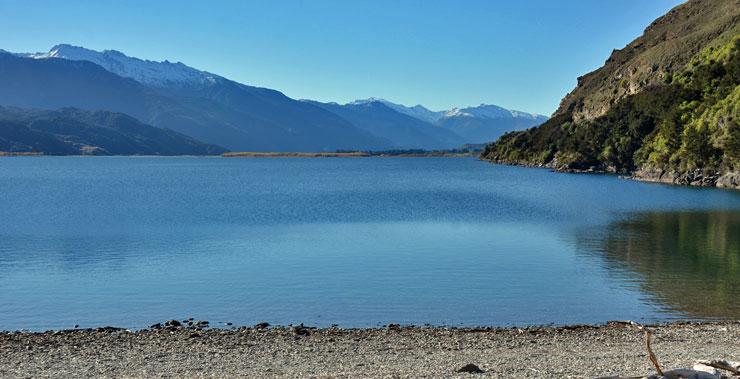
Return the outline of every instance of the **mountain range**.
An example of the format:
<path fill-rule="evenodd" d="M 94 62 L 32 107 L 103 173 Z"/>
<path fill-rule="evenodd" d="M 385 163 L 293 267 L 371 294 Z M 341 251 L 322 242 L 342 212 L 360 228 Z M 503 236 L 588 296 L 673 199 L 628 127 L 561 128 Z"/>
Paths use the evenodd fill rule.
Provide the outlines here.
<path fill-rule="evenodd" d="M 400 148 L 421 148 L 432 149 L 456 147 L 463 144 L 492 141 L 505 131 L 533 126 L 544 121 L 545 117 L 516 112 L 493 106 L 484 106 L 451 111 L 433 112 L 421 106 L 407 107 L 385 101 L 366 100 L 340 106 L 336 104 L 294 100 L 275 90 L 245 85 L 208 72 L 195 69 L 180 62 L 157 62 L 131 57 L 114 50 L 96 51 L 64 44 L 55 46 L 46 53 L 11 53 L 0 50 L 0 105 L 30 109 L 55 110 L 67 107 L 128 114 L 144 124 L 175 131 L 211 145 L 217 145 L 232 151 L 297 151 L 382 150 Z M 484 112 L 489 108 L 501 112 Z"/>
<path fill-rule="evenodd" d="M 0 105 L 47 109 L 70 107 L 126 113 L 147 124 L 173 130 L 211 144 L 222 146 L 228 150 L 281 151 L 321 151 L 341 148 L 352 149 L 376 149 L 390 146 L 389 142 L 357 128 L 337 115 L 309 104 L 291 99 L 277 91 L 240 84 L 221 77 L 204 74 L 202 81 L 193 80 L 196 76 L 194 70 L 184 70 L 192 74 L 183 76 L 189 80 L 174 81 L 171 74 L 153 84 L 157 68 L 165 69 L 173 65 L 168 63 L 149 62 L 126 58 L 122 54 L 106 51 L 99 56 L 121 58 L 120 65 L 110 63 L 116 72 L 131 74 L 137 73 L 152 80 L 140 82 L 133 77 L 122 76 L 86 59 L 94 51 L 60 45 L 52 49 L 55 57 L 21 56 L 0 53 Z M 153 68 L 147 72 L 134 69 L 140 65 Z"/>
<path fill-rule="evenodd" d="M 444 149 L 461 146 L 467 142 L 460 136 L 453 132 L 422 120 L 396 111 L 384 103 L 379 101 L 357 102 L 340 105 L 336 103 L 322 103 L 310 101 L 310 103 L 327 110 L 349 121 L 354 125 L 370 133 L 385 137 L 392 142 L 395 148 L 413 148 Z"/>
<path fill-rule="evenodd" d="M 432 111 L 421 105 L 410 107 L 390 102 L 386 100 L 377 98 L 371 98 L 363 100 L 357 100 L 347 105 L 356 105 L 379 102 L 396 111 L 411 117 L 425 121 L 430 124 L 438 126 L 457 134 L 467 143 L 482 143 L 494 141 L 503 134 L 510 131 L 526 129 L 540 124 L 547 120 L 547 116 L 506 109 L 495 105 L 481 104 L 477 106 L 439 111 Z"/>
<path fill-rule="evenodd" d="M 576 89 L 565 96 L 553 117 L 538 127 L 523 131 L 508 133 L 496 142 L 487 146 L 483 157 L 495 162 L 552 167 L 559 170 L 587 170 L 628 173 L 639 179 L 680 184 L 740 188 L 740 2 L 736 0 L 691 0 L 676 7 L 649 25 L 642 35 L 621 49 L 613 51 L 601 68 L 578 78 Z"/>

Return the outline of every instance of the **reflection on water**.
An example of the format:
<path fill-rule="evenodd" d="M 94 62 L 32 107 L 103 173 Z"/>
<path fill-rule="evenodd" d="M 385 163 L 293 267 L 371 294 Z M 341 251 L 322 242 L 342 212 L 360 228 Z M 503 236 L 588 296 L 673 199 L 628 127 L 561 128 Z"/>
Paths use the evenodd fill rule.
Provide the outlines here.
<path fill-rule="evenodd" d="M 606 228 L 579 235 L 579 241 L 586 251 L 601 253 L 610 269 L 636 281 L 642 289 L 669 308 L 697 318 L 722 318 L 735 319 L 740 318 L 740 211 L 678 211 L 674 212 L 647 212 L 634 214 L 630 217 L 609 224 Z"/>

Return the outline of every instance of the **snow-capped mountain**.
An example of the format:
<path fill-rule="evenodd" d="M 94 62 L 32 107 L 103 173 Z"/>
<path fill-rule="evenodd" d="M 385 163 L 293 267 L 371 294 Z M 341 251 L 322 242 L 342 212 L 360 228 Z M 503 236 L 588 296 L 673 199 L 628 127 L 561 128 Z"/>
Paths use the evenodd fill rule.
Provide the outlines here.
<path fill-rule="evenodd" d="M 410 107 L 380 98 L 371 97 L 366 99 L 361 99 L 348 103 L 352 105 L 363 104 L 375 102 L 379 102 L 401 113 L 432 123 L 439 123 L 443 118 L 462 117 L 474 117 L 495 119 L 504 118 L 517 118 L 535 120 L 546 119 L 546 116 L 513 110 L 509 110 L 499 106 L 487 104 L 481 104 L 478 106 L 461 108 L 455 107 L 448 110 L 437 111 L 433 111 L 421 105 L 417 105 Z"/>
<path fill-rule="evenodd" d="M 61 43 L 44 53 L 0 53 L 0 61 L 7 61 L 8 65 L 0 67 L 0 103 L 25 107 L 52 109 L 68 106 L 96 110 L 101 109 L 126 113 L 154 126 L 169 128 L 203 141 L 235 150 L 274 151 L 329 151 L 339 149 L 381 149 L 393 147 L 438 148 L 460 144 L 490 142 L 506 131 L 528 128 L 543 122 L 546 117 L 484 104 L 479 106 L 438 111 L 433 111 L 421 105 L 407 106 L 378 98 L 359 100 L 343 106 L 294 100 L 277 91 L 238 83 L 212 73 L 196 69 L 179 62 L 143 60 L 115 50 L 97 51 Z"/>
<path fill-rule="evenodd" d="M 369 98 L 353 101 L 347 105 L 367 104 L 375 102 L 381 103 L 398 112 L 449 130 L 461 136 L 469 143 L 480 143 L 493 141 L 505 132 L 524 129 L 537 125 L 547 120 L 546 116 L 507 109 L 495 105 L 483 104 L 478 106 L 461 108 L 456 107 L 448 110 L 433 111 L 421 105 L 410 107 L 380 98 Z"/>
<path fill-rule="evenodd" d="M 33 53 L 17 54 L 21 56 L 36 59 L 42 59 L 57 58 L 80 61 L 89 61 L 96 64 L 117 75 L 133 79 L 144 84 L 161 87 L 204 85 L 212 84 L 219 80 L 224 80 L 220 76 L 204 71 L 197 70 L 180 62 L 174 63 L 167 61 L 159 62 L 130 57 L 116 50 L 105 50 L 101 52 L 66 44 L 61 44 L 53 47 L 46 53 Z"/>
<path fill-rule="evenodd" d="M 366 150 L 380 150 L 392 147 L 391 142 L 359 128 L 337 115 L 314 105 L 292 99 L 275 90 L 250 86 L 178 63 L 149 61 L 136 58 L 111 50 L 100 52 L 68 45 L 57 45 L 46 53 L 22 54 L 0 52 L 0 105 L 52 110 L 69 107 L 91 110 L 103 110 L 128 114 L 149 125 L 173 130 L 207 143 L 218 145 L 233 151 L 328 151 L 357 149 Z"/>
<path fill-rule="evenodd" d="M 481 104 L 481 105 L 474 107 L 468 107 L 461 109 L 453 109 L 454 113 L 449 112 L 444 116 L 449 117 L 481 117 L 494 119 L 497 118 L 504 118 L 513 117 L 513 113 L 510 111 L 501 107 L 494 105 Z"/>
<path fill-rule="evenodd" d="M 535 120 L 546 116 L 513 110 L 509 110 L 495 105 L 485 104 L 480 104 L 479 106 L 460 109 L 458 114 L 455 115 L 482 117 L 494 119 L 499 118 L 519 118 Z"/>
<path fill-rule="evenodd" d="M 452 131 L 415 117 L 402 113 L 387 105 L 389 103 L 378 100 L 359 101 L 343 105 L 335 103 L 323 103 L 307 100 L 303 101 L 316 105 L 334 113 L 349 121 L 356 126 L 380 137 L 387 139 L 393 143 L 395 149 L 445 149 L 459 147 L 467 142 L 464 138 Z"/>

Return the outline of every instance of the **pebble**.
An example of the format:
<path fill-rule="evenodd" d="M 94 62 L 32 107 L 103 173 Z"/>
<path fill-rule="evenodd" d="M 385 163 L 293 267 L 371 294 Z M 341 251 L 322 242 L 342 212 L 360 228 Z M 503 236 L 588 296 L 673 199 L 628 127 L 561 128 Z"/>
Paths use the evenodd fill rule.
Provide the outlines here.
<path fill-rule="evenodd" d="M 165 322 L 164 325 L 166 327 L 179 327 L 183 325 L 177 320 L 172 319 Z"/>
<path fill-rule="evenodd" d="M 462 373 L 483 373 L 486 372 L 477 366 L 478 365 L 473 364 L 468 364 L 457 370 L 457 372 Z"/>

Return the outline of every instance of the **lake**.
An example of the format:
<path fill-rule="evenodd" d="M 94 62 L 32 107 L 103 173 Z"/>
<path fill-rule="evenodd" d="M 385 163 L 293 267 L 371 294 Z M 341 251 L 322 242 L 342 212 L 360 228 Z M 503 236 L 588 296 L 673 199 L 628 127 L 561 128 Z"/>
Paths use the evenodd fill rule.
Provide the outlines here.
<path fill-rule="evenodd" d="M 35 330 L 112 325 L 138 329 L 170 318 L 193 318 L 244 325 L 265 321 L 275 324 L 303 323 L 320 326 L 371 327 L 389 323 L 482 326 L 589 323 L 628 319 L 645 322 L 681 319 L 738 319 L 740 310 L 740 192 L 643 183 L 606 175 L 560 174 L 538 169 L 494 165 L 469 158 L 302 158 L 13 157 L 0 159 L 0 330 Z"/>

